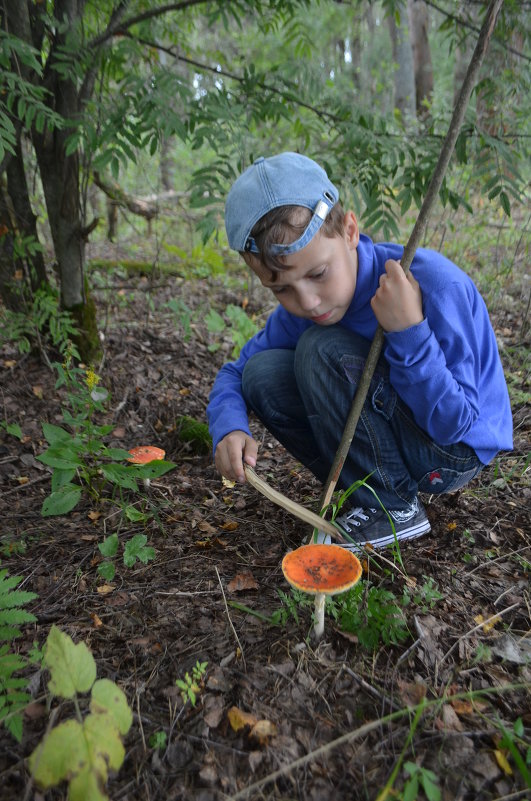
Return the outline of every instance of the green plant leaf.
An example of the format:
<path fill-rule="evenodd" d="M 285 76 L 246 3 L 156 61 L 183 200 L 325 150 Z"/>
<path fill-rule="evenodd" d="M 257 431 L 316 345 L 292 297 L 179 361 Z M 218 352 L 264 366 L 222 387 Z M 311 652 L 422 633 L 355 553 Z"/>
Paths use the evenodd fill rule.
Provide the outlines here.
<path fill-rule="evenodd" d="M 54 468 L 52 475 L 51 488 L 53 492 L 57 491 L 68 484 L 70 484 L 72 480 L 76 474 L 76 469 L 64 469 Z"/>
<path fill-rule="evenodd" d="M 44 422 L 42 425 L 42 430 L 47 442 L 52 446 L 72 441 L 72 437 L 70 433 L 58 426 Z"/>
<path fill-rule="evenodd" d="M 145 534 L 137 534 L 128 541 L 125 546 L 123 559 L 124 563 L 127 567 L 133 567 L 137 559 L 145 564 L 155 557 L 155 549 L 149 546 L 146 546 L 147 538 Z"/>
<path fill-rule="evenodd" d="M 36 783 L 43 789 L 47 789 L 61 782 L 70 775 L 74 775 L 84 768 L 88 762 L 87 746 L 83 734 L 83 729 L 80 723 L 74 720 L 68 720 L 51 730 L 30 756 L 29 761 L 30 771 Z"/>
<path fill-rule="evenodd" d="M 135 478 L 130 468 L 122 465 L 112 463 L 107 465 L 102 466 L 102 472 L 106 479 L 119 486 L 125 489 L 130 489 L 134 491 L 138 491 L 138 486 Z"/>
<path fill-rule="evenodd" d="M 163 475 L 176 467 L 176 466 L 173 462 L 160 460 L 154 460 L 154 461 L 144 465 L 136 465 L 126 469 L 130 470 L 134 469 L 137 476 L 143 479 L 154 479 Z"/>
<path fill-rule="evenodd" d="M 56 491 L 51 493 L 44 501 L 41 510 L 41 515 L 45 516 L 64 515 L 71 511 L 77 504 L 81 497 L 82 489 L 79 485 L 67 484 Z"/>
<path fill-rule="evenodd" d="M 122 690 L 113 682 L 107 679 L 101 679 L 96 681 L 92 689 L 92 695 L 90 708 L 93 713 L 98 714 L 106 713 L 112 717 L 121 735 L 126 735 L 132 725 L 132 712 L 128 705 L 126 697 Z"/>
<path fill-rule="evenodd" d="M 107 581 L 112 581 L 116 573 L 116 569 L 114 563 L 110 561 L 103 561 L 98 567 L 97 571 L 99 575 L 103 577 Z"/>
<path fill-rule="evenodd" d="M 100 789 L 100 781 L 97 774 L 89 768 L 86 768 L 71 779 L 69 786 L 68 801 L 109 801 L 108 796 Z"/>
<path fill-rule="evenodd" d="M 74 447 L 70 444 L 62 444 L 51 446 L 44 452 L 36 457 L 38 461 L 51 467 L 65 470 L 68 469 L 75 469 L 83 465 L 83 461 Z"/>
<path fill-rule="evenodd" d="M 118 546 L 119 542 L 117 533 L 113 533 L 113 534 L 105 538 L 103 542 L 98 544 L 98 548 L 101 554 L 106 557 L 114 557 L 118 550 Z"/>
<path fill-rule="evenodd" d="M 132 522 L 139 522 L 148 520 L 148 515 L 140 511 L 133 506 L 129 505 L 125 507 L 124 512 L 126 518 Z"/>
<path fill-rule="evenodd" d="M 49 633 L 44 650 L 44 664 L 50 670 L 51 678 L 48 685 L 51 692 L 63 698 L 72 698 L 78 693 L 88 692 L 96 679 L 96 665 L 93 657 L 87 646 L 82 642 L 74 644 L 71 638 L 54 625 Z"/>

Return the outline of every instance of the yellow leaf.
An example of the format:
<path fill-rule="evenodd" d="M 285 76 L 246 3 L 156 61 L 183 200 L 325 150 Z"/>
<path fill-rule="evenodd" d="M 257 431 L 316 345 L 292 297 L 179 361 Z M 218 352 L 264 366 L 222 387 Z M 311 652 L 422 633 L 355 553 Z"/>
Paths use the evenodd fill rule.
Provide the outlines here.
<path fill-rule="evenodd" d="M 20 485 L 23 485 L 28 483 L 29 482 L 29 478 L 26 476 L 18 476 L 16 480 L 17 480 Z"/>
<path fill-rule="evenodd" d="M 452 531 L 456 529 L 457 527 L 457 523 L 453 521 L 449 523 L 448 522 L 447 527 L 448 531 Z"/>
<path fill-rule="evenodd" d="M 233 706 L 228 711 L 227 716 L 232 729 L 236 732 L 247 726 L 254 727 L 258 721 L 256 717 L 249 713 L 247 713 L 235 706 Z"/>
<path fill-rule="evenodd" d="M 222 479 L 222 483 L 225 488 L 231 489 L 235 487 L 236 482 L 229 479 L 223 476 Z"/>
<path fill-rule="evenodd" d="M 269 739 L 276 735 L 277 731 L 275 724 L 268 720 L 258 720 L 255 725 L 251 729 L 249 736 L 258 742 L 258 744 L 262 746 L 267 745 Z"/>
<path fill-rule="evenodd" d="M 33 393 L 37 398 L 42 399 L 43 397 L 43 390 L 42 386 L 36 385 L 32 388 Z"/>
<path fill-rule="evenodd" d="M 489 622 L 484 623 L 482 626 L 483 631 L 487 632 L 494 628 L 496 624 L 500 622 L 501 618 L 497 615 L 489 619 Z M 478 624 L 482 624 L 485 619 L 482 614 L 479 614 L 474 617 L 474 621 Z"/>
<path fill-rule="evenodd" d="M 494 751 L 494 755 L 498 765 L 504 773 L 508 776 L 512 775 L 512 770 L 506 757 L 502 751 L 495 749 Z"/>
<path fill-rule="evenodd" d="M 115 586 L 113 585 L 108 584 L 104 584 L 97 587 L 97 591 L 99 594 L 106 595 L 111 593 L 115 590 Z"/>
<path fill-rule="evenodd" d="M 103 623 L 99 617 L 96 613 L 91 613 L 90 617 L 92 618 L 94 627 L 98 628 L 103 626 Z"/>
<path fill-rule="evenodd" d="M 13 360 L 5 360 L 4 363 L 4 367 L 10 369 L 8 368 L 12 368 L 16 366 L 17 362 Z"/>
<path fill-rule="evenodd" d="M 101 516 L 101 512 L 97 511 L 90 511 L 87 516 L 91 521 L 96 522 Z"/>
<path fill-rule="evenodd" d="M 235 521 L 227 521 L 220 527 L 224 530 L 227 531 L 232 531 L 236 530 L 239 526 L 239 523 Z"/>

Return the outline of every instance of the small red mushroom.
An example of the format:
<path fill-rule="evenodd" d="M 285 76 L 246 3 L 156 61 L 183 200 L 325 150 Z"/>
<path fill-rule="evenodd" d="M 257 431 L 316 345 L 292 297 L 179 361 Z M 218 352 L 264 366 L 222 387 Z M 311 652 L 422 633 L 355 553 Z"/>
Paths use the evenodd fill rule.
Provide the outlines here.
<path fill-rule="evenodd" d="M 314 633 L 316 640 L 320 639 L 324 631 L 324 613 L 326 596 L 344 592 L 352 587 L 360 578 L 362 574 L 362 566 L 357 557 L 350 551 L 337 545 L 313 544 L 308 544 L 286 554 L 282 562 L 282 571 L 287 581 L 295 588 L 311 594 L 315 595 L 315 605 L 314 612 L 315 616 Z"/>
<path fill-rule="evenodd" d="M 131 456 L 126 460 L 132 463 L 141 465 L 150 463 L 150 462 L 158 460 L 163 460 L 165 456 L 165 452 L 163 449 L 153 446 L 139 446 L 128 450 Z M 150 478 L 144 478 L 144 487 L 150 487 Z"/>

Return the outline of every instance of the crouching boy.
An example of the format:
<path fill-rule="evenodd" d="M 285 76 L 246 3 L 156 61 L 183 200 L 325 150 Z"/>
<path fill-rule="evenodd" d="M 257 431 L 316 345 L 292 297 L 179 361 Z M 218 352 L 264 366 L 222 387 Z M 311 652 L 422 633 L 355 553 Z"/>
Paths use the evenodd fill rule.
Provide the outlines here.
<path fill-rule="evenodd" d="M 385 332 L 385 344 L 338 484 L 344 489 L 370 474 L 368 482 L 392 519 L 398 541 L 429 533 L 430 525 L 418 493 L 448 493 L 464 486 L 501 450 L 512 449 L 512 419 L 508 394 L 495 337 L 484 302 L 471 279 L 447 258 L 432 250 L 418 249 L 407 276 L 399 265 L 403 247 L 394 243 L 376 244 L 360 232 L 354 211 L 344 211 L 338 201 L 338 191 L 318 164 L 303 155 L 288 152 L 255 161 L 234 183 L 227 197 L 225 219 L 228 241 L 279 302 L 263 329 L 246 343 L 238 359 L 223 366 L 216 377 L 207 411 L 218 471 L 232 480 L 245 481 L 244 463 L 255 467 L 259 452 L 248 425 L 248 409 L 254 413 L 277 440 L 322 482 L 326 482 L 378 322 Z M 360 548 L 367 542 L 378 548 L 394 541 L 393 527 L 369 488 L 363 485 L 352 495 L 356 502 L 335 520 Z"/>

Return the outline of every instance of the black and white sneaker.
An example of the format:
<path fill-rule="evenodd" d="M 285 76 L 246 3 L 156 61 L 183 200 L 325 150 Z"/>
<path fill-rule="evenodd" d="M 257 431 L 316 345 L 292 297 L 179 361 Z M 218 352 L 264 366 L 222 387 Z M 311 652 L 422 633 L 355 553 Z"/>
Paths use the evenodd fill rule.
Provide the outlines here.
<path fill-rule="evenodd" d="M 396 534 L 396 538 L 399 542 L 419 537 L 430 531 L 431 527 L 424 508 L 417 497 L 409 509 L 396 511 L 390 510 L 386 513 L 382 508 L 354 508 L 336 518 L 334 522 L 350 539 L 340 545 L 351 550 L 360 550 L 367 544 L 375 548 L 379 548 L 395 543 L 395 538 L 389 517 L 392 520 Z"/>

